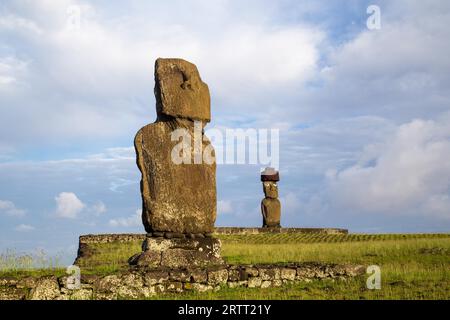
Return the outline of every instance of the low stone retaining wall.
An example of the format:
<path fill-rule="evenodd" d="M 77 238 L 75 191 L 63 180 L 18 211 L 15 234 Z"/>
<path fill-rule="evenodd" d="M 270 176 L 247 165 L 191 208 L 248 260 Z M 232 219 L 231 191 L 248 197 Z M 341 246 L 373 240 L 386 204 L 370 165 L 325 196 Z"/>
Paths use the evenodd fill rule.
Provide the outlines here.
<path fill-rule="evenodd" d="M 50 276 L 37 278 L 29 277 L 21 279 L 0 279 L 0 299 L 31 299 L 56 300 L 79 299 L 139 299 L 148 298 L 159 294 L 192 291 L 204 292 L 210 290 L 219 290 L 223 287 L 237 288 L 235 287 L 263 288 L 276 287 L 291 283 L 310 281 L 314 279 L 337 279 L 342 280 L 365 273 L 364 266 L 309 263 L 302 263 L 298 264 L 274 265 L 227 265 L 207 268 L 189 269 L 132 269 L 123 273 L 104 276 L 88 275 L 81 275 L 81 284 L 79 289 L 72 290 L 67 287 L 68 276 L 58 277 Z"/>
<path fill-rule="evenodd" d="M 272 233 L 308 233 L 331 234 L 348 234 L 348 230 L 339 228 L 273 228 L 239 227 L 216 227 L 214 230 L 214 234 L 243 234 L 241 235 L 249 234 Z M 80 243 L 100 243 L 121 242 L 142 241 L 146 238 L 146 234 L 100 234 L 98 235 L 83 235 L 79 237 Z"/>
<path fill-rule="evenodd" d="M 237 227 L 216 227 L 214 231 L 215 234 L 234 234 L 243 235 L 250 234 L 273 233 L 309 233 L 332 234 L 348 234 L 348 229 L 332 228 L 259 228 Z"/>
<path fill-rule="evenodd" d="M 146 234 L 99 234 L 95 235 L 89 234 L 91 235 L 81 235 L 79 238 L 79 243 L 81 244 L 104 243 L 119 242 L 124 243 L 126 242 L 141 241 L 145 240 L 146 236 Z"/>

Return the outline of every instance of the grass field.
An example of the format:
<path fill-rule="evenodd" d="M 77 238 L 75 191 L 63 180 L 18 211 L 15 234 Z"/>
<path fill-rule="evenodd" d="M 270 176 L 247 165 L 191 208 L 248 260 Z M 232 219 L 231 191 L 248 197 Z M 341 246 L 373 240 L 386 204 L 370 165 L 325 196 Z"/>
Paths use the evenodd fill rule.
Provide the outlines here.
<path fill-rule="evenodd" d="M 187 293 L 158 296 L 164 299 L 450 299 L 450 234 L 404 234 L 371 235 L 361 234 L 339 235 L 311 234 L 260 234 L 256 235 L 219 235 L 223 242 L 222 255 L 228 263 L 235 264 L 278 263 L 315 261 L 348 264 L 378 265 L 381 269 L 382 286 L 380 290 L 367 290 L 366 285 L 366 276 L 356 278 L 345 281 L 319 280 L 277 288 L 259 289 L 240 288 L 234 289 L 224 288 L 218 291 L 198 294 Z M 103 274 L 116 272 L 125 266 L 127 258 L 140 250 L 140 242 L 124 244 L 120 243 L 95 245 L 96 253 L 90 260 L 85 261 L 91 268 L 82 268 L 83 272 Z M 9 264 L 3 263 L 3 274 L 19 276 L 26 273 L 65 273 L 54 265 L 52 269 L 28 271 L 20 271 L 11 260 Z"/>

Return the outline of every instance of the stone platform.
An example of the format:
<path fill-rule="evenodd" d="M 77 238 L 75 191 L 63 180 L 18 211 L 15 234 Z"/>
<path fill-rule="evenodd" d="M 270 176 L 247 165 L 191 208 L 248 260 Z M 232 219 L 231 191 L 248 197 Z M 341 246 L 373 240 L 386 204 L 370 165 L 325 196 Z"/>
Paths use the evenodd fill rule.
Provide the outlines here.
<path fill-rule="evenodd" d="M 215 227 L 212 236 L 225 234 L 243 234 L 241 235 L 249 234 L 272 233 L 293 233 L 308 234 L 312 233 L 323 234 L 348 234 L 348 230 L 340 228 L 270 228 L 248 227 Z M 81 235 L 79 238 L 80 245 L 87 245 L 97 243 L 105 243 L 118 242 L 122 243 L 136 241 L 144 241 L 146 237 L 146 234 L 98 234 L 96 235 L 90 234 L 88 235 Z M 174 233 L 162 233 L 163 238 L 173 238 Z M 198 234 L 196 238 L 210 237 L 211 234 L 202 235 Z"/>
<path fill-rule="evenodd" d="M 148 253 L 146 258 L 153 261 L 151 265 L 156 266 L 163 265 L 167 262 L 169 267 L 177 265 L 182 267 L 183 263 L 178 263 L 172 258 L 176 252 L 181 254 L 180 259 L 185 260 L 194 257 L 198 257 L 200 264 L 207 257 L 212 258 L 212 265 L 219 263 L 219 258 L 215 257 L 220 250 L 220 244 L 212 240 L 205 240 L 222 235 L 247 235 L 269 233 L 288 233 L 311 234 L 348 234 L 347 229 L 329 228 L 256 228 L 234 227 L 216 227 L 213 234 L 196 234 L 190 238 L 186 235 L 180 238 L 178 234 L 166 233 L 157 234 L 158 237 L 151 237 L 160 240 L 152 240 L 152 246 L 158 252 L 151 257 Z M 130 256 L 134 255 L 134 264 L 138 264 L 137 255 L 141 253 L 151 246 L 144 245 L 141 249 L 141 245 L 148 236 L 145 234 L 100 234 L 94 235 L 83 235 L 79 237 L 79 245 L 77 257 L 74 264 L 82 266 L 87 265 L 83 262 L 102 254 L 97 247 L 102 246 L 102 252 L 109 249 L 110 245 L 118 244 L 128 246 L 133 246 L 137 248 Z M 165 255 L 163 260 L 163 255 L 160 249 L 161 245 L 170 248 L 169 252 Z M 128 265 L 128 257 L 122 261 L 123 265 Z M 205 250 L 213 250 L 208 254 Z M 190 253 L 183 250 L 189 249 Z M 164 261 L 162 265 L 159 261 Z M 165 239 L 171 241 L 163 241 Z"/>
<path fill-rule="evenodd" d="M 190 267 L 202 267 L 214 265 L 219 265 L 224 263 L 220 256 L 221 243 L 219 239 L 210 237 L 204 238 L 187 239 L 183 238 L 173 238 L 169 239 L 161 237 L 151 237 L 147 236 L 143 242 L 142 247 L 143 252 L 132 256 L 129 261 L 130 265 L 150 267 L 150 268 L 161 267 L 177 268 Z"/>
<path fill-rule="evenodd" d="M 312 233 L 325 234 L 348 234 L 348 230 L 340 228 L 282 228 L 267 228 L 245 227 L 216 227 L 214 230 L 214 234 L 232 234 L 243 235 L 250 234 L 273 233 L 293 233 L 308 234 Z"/>

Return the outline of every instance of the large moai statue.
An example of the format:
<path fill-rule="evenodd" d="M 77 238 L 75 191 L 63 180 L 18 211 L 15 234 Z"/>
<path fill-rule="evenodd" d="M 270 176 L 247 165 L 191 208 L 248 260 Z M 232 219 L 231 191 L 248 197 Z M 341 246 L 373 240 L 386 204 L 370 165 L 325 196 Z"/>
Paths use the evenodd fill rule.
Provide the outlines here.
<path fill-rule="evenodd" d="M 277 183 L 279 180 L 279 172 L 272 168 L 266 168 L 261 174 L 261 180 L 263 183 L 263 189 L 265 197 L 261 203 L 261 208 L 263 219 L 263 228 L 277 228 L 281 227 L 280 221 L 281 215 L 281 206 L 280 202 L 278 198 L 278 188 Z"/>
<path fill-rule="evenodd" d="M 204 135 L 203 128 L 211 120 L 209 88 L 202 80 L 195 65 L 181 59 L 166 59 L 158 58 L 155 64 L 155 89 L 157 121 L 138 130 L 135 139 L 135 146 L 137 157 L 137 164 L 142 174 L 141 184 L 142 206 L 142 219 L 147 235 L 143 245 L 143 253 L 130 259 L 130 264 L 153 266 L 180 267 L 223 263 L 220 257 L 220 240 L 212 238 L 216 216 L 216 167 L 213 148 L 208 138 Z M 209 161 L 202 156 L 203 152 L 208 152 Z"/>

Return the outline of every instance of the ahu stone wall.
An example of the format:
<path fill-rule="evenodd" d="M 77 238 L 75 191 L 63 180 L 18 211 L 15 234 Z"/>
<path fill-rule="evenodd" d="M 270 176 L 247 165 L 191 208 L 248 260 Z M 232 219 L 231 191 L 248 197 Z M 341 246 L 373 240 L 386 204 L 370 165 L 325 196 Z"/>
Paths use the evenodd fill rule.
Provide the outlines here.
<path fill-rule="evenodd" d="M 151 269 L 145 270 L 141 268 L 131 269 L 125 272 L 103 276 L 81 274 L 81 282 L 78 289 L 68 289 L 68 276 L 57 277 L 53 276 L 37 277 L 28 277 L 20 279 L 9 278 L 0 278 L 0 300 L 7 299 L 63 300 L 76 299 L 143 299 L 167 293 L 179 293 L 189 291 L 202 292 L 212 290 L 219 290 L 223 287 L 234 288 L 238 287 L 259 288 L 277 287 L 298 282 L 306 282 L 323 279 L 334 279 L 343 280 L 363 274 L 365 270 L 364 266 L 309 263 L 301 263 L 297 264 L 275 265 L 227 265 L 207 268 L 189 269 Z"/>

